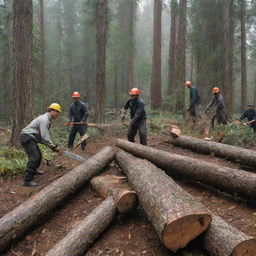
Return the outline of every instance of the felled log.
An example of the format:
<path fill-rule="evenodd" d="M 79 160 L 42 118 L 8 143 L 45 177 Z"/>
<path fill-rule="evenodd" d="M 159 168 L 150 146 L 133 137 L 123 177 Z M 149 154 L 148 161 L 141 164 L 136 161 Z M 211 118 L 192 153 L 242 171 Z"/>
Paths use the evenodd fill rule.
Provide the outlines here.
<path fill-rule="evenodd" d="M 218 216 L 212 214 L 212 221 L 208 229 L 205 234 L 204 239 L 204 246 L 207 250 L 211 256 L 252 256 L 256 255 L 256 239 L 248 236 L 234 227 L 230 225 Z"/>
<path fill-rule="evenodd" d="M 101 197 L 105 199 L 109 196 L 113 196 L 114 200 L 115 200 L 117 209 L 121 213 L 125 213 L 130 211 L 136 207 L 138 201 L 137 197 L 136 192 L 131 189 L 128 184 L 127 181 L 126 177 L 117 176 L 113 176 L 112 175 L 108 176 L 98 176 L 94 178 L 90 181 L 90 183 L 93 189 L 97 191 L 97 192 Z"/>
<path fill-rule="evenodd" d="M 164 172 L 148 161 L 137 158 L 123 151 L 116 154 L 116 160 L 119 166 L 120 166 L 127 176 L 129 183 L 138 194 L 139 200 L 145 211 L 148 218 L 153 224 L 160 239 L 165 246 L 174 252 L 181 248 L 185 247 L 188 243 L 207 229 L 211 220 L 211 216 L 206 208 L 199 202 L 186 192 L 179 186 L 168 176 Z"/>
<path fill-rule="evenodd" d="M 70 232 L 51 249 L 47 253 L 45 256 L 77 256 L 84 255 L 90 246 L 97 238 L 107 227 L 109 225 L 116 215 L 116 209 L 115 202 L 113 197 L 108 197 L 97 207 L 83 220 L 76 225 Z"/>
<path fill-rule="evenodd" d="M 89 159 L 84 163 L 77 167 L 40 191 L 15 209 L 4 216 L 0 220 L 0 251 L 4 250 L 14 241 L 26 231 L 34 225 L 38 223 L 41 218 L 47 214 L 63 201 L 66 198 L 93 177 L 99 174 L 104 167 L 113 160 L 115 153 L 112 147 L 106 147 Z"/>
<path fill-rule="evenodd" d="M 181 178 L 185 178 L 203 183 L 232 194 L 237 194 L 248 199 L 255 201 L 256 189 L 256 174 L 240 170 L 217 165 L 215 164 L 181 155 L 171 153 L 141 145 L 132 143 L 124 140 L 117 140 L 117 146 L 130 153 L 136 156 L 150 160 L 153 163 L 160 168 L 166 171 L 167 174 L 173 177 Z"/>
<path fill-rule="evenodd" d="M 173 145 L 191 149 L 198 152 L 209 154 L 213 153 L 217 156 L 230 159 L 230 160 L 254 167 L 256 166 L 256 153 L 255 151 L 242 148 L 228 145 L 215 142 L 207 141 L 200 139 L 188 136 L 181 136 L 179 137 L 170 141 Z"/>

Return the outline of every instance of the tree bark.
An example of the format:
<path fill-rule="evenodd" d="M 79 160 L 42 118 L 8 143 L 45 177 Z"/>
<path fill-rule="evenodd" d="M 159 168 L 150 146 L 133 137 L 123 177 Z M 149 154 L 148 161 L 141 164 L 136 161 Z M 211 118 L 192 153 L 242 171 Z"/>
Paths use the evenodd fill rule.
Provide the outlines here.
<path fill-rule="evenodd" d="M 97 192 L 101 197 L 105 199 L 109 196 L 113 196 L 117 208 L 120 213 L 126 213 L 130 211 L 136 207 L 138 201 L 137 197 L 136 192 L 131 189 L 128 184 L 127 181 L 126 177 L 116 176 L 100 176 L 93 178 L 90 182 L 90 183 L 93 189 L 97 191 Z"/>
<path fill-rule="evenodd" d="M 23 128 L 32 120 L 33 112 L 33 62 L 32 58 L 33 40 L 32 32 L 33 26 L 33 11 L 32 0 L 24 0 L 22 1 L 13 1 L 13 13 L 14 17 L 13 26 L 13 40 L 14 62 L 14 88 L 13 95 L 14 93 L 13 131 L 11 141 L 12 145 L 17 145 L 19 140 L 18 141 L 19 131 Z"/>
<path fill-rule="evenodd" d="M 161 52 L 162 46 L 161 48 L 162 40 L 162 20 L 161 22 L 162 16 L 162 0 L 154 0 L 154 25 L 153 46 L 152 67 L 151 89 L 151 105 L 152 109 L 156 109 L 161 107 L 162 102 L 161 93 Z"/>
<path fill-rule="evenodd" d="M 175 82 L 175 76 L 176 56 L 177 36 L 177 23 L 178 15 L 177 13 L 178 9 L 178 5 L 177 0 L 172 0 L 171 3 L 171 24 L 170 37 L 169 56 L 169 66 L 168 85 L 168 94 L 171 95 L 174 90 Z"/>
<path fill-rule="evenodd" d="M 195 151 L 208 154 L 214 153 L 216 156 L 230 159 L 232 161 L 240 163 L 249 166 L 255 167 L 256 165 L 256 153 L 255 151 L 242 148 L 215 142 L 207 141 L 201 139 L 188 136 L 180 136 L 179 138 L 171 140 L 171 143 L 176 146 L 179 146 L 184 148 L 188 148 Z"/>
<path fill-rule="evenodd" d="M 187 21 L 186 16 L 187 16 L 186 12 L 187 6 L 187 0 L 180 0 L 179 9 L 178 33 L 177 54 L 176 58 L 177 58 L 175 71 L 176 69 L 176 112 L 180 112 L 183 111 L 184 107 L 185 97 L 185 88 L 184 84 L 186 75 L 186 25 Z"/>
<path fill-rule="evenodd" d="M 109 225 L 116 215 L 116 209 L 115 202 L 113 197 L 109 197 L 105 200 L 97 207 L 83 220 L 79 223 L 60 241 L 45 255 L 48 256 L 77 256 L 84 255 L 90 246 L 107 227 Z"/>
<path fill-rule="evenodd" d="M 97 119 L 99 123 L 104 123 L 105 121 L 105 88 L 106 58 L 106 54 L 107 32 L 107 15 L 108 1 L 106 0 L 97 0 L 96 5 L 96 11 L 97 33 L 97 49 L 96 72 L 96 108 L 98 113 L 98 117 Z"/>
<path fill-rule="evenodd" d="M 149 220 L 151 221 L 157 232 L 158 236 L 166 247 L 174 252 L 181 248 L 185 247 L 188 243 L 207 229 L 211 221 L 211 217 L 210 215 L 204 206 L 187 193 L 162 171 L 146 160 L 136 158 L 125 152 L 120 152 L 116 154 L 116 160 L 119 165 L 127 176 L 129 183 L 136 192 Z"/>
<path fill-rule="evenodd" d="M 192 158 L 163 151 L 140 145 L 135 144 L 122 140 L 118 140 L 117 146 L 139 157 L 147 159 L 160 168 L 166 171 L 171 176 L 180 178 L 187 178 L 191 180 L 198 181 L 229 193 L 243 196 L 247 199 L 255 201 L 256 187 L 256 174 L 244 171 L 238 169 L 234 169 L 213 164 L 205 161 Z"/>
<path fill-rule="evenodd" d="M 106 147 L 89 159 L 84 163 L 74 169 L 43 189 L 18 207 L 4 216 L 0 220 L 0 251 L 4 250 L 14 241 L 30 228 L 39 222 L 42 217 L 46 215 L 58 205 L 66 198 L 76 190 L 86 183 L 91 178 L 99 174 L 102 169 L 113 160 L 115 153 L 112 147 Z"/>
<path fill-rule="evenodd" d="M 245 0 L 240 0 L 240 13 L 241 33 L 241 110 L 243 110 L 248 103 L 247 100 L 247 70 L 246 65 L 247 67 L 246 40 L 246 26 L 245 22 L 246 10 L 246 5 Z"/>
<path fill-rule="evenodd" d="M 230 225 L 221 218 L 215 215 L 212 215 L 212 221 L 209 228 L 206 232 L 204 238 L 204 246 L 210 254 L 212 256 L 252 256 L 256 255 L 256 239 L 248 236 L 234 227 Z"/>
<path fill-rule="evenodd" d="M 44 16 L 44 0 L 39 0 L 40 6 L 40 13 L 39 17 L 40 29 L 40 95 L 42 98 L 43 104 L 43 108 L 47 107 L 45 105 L 46 98 L 45 97 L 45 35 Z"/>

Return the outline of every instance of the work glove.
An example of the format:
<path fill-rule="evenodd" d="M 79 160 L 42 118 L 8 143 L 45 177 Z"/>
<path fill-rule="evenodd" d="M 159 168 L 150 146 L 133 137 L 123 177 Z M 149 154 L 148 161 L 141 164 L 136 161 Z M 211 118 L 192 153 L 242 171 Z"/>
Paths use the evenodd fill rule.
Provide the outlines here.
<path fill-rule="evenodd" d="M 54 152 L 60 152 L 61 150 L 58 146 L 57 144 L 54 144 L 50 145 L 51 150 Z"/>

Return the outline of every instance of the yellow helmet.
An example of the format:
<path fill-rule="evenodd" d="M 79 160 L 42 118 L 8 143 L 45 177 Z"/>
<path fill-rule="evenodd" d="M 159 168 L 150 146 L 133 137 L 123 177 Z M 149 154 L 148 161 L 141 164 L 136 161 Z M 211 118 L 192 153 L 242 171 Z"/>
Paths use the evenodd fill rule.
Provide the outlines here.
<path fill-rule="evenodd" d="M 48 108 L 48 109 L 52 109 L 58 111 L 60 114 L 62 112 L 61 107 L 58 103 L 52 103 Z"/>

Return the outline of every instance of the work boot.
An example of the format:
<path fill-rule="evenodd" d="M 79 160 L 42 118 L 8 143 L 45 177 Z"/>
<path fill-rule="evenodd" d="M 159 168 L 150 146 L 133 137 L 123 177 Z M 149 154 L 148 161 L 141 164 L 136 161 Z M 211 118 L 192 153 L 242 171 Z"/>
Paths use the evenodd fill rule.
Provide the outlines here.
<path fill-rule="evenodd" d="M 45 173 L 45 172 L 40 170 L 36 170 L 34 174 L 35 175 L 41 175 Z"/>
<path fill-rule="evenodd" d="M 24 186 L 32 187 L 36 186 L 40 185 L 39 184 L 33 181 L 25 181 L 23 185 Z"/>

